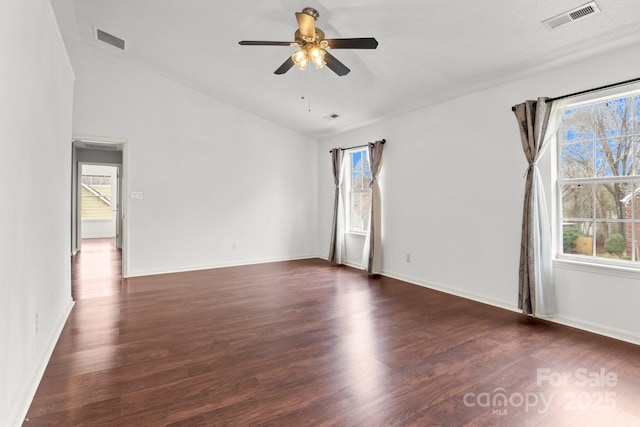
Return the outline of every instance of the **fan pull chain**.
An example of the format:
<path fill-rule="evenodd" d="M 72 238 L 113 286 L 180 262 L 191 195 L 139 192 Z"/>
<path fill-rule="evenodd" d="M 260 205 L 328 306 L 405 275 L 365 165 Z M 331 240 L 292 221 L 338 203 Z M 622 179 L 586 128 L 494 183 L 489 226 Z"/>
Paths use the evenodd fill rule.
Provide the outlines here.
<path fill-rule="evenodd" d="M 308 112 L 311 112 L 311 103 L 310 96 L 304 96 L 304 94 L 301 98 L 302 101 L 306 100 L 307 102 L 307 108 Z"/>
<path fill-rule="evenodd" d="M 303 95 L 301 98 L 304 102 L 306 100 L 307 105 L 306 106 L 309 113 L 311 112 L 311 93 L 310 74 L 311 72 L 309 68 L 303 71 L 305 74 L 303 88 L 304 86 Z"/>

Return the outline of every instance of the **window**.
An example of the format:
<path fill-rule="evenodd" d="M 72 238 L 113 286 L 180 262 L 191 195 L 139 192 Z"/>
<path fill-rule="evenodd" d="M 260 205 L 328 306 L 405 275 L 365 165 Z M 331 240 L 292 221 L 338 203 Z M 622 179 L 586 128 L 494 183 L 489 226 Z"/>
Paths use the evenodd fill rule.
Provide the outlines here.
<path fill-rule="evenodd" d="M 368 149 L 360 149 L 349 153 L 350 158 L 349 167 L 351 178 L 349 182 L 350 215 L 349 216 L 349 231 L 356 233 L 365 233 L 368 231 L 370 210 L 371 206 L 371 190 L 370 185 L 372 178 L 368 158 Z"/>
<path fill-rule="evenodd" d="M 569 106 L 562 113 L 562 119 L 558 135 L 558 213 L 562 236 L 557 253 L 591 262 L 633 265 L 640 260 L 640 164 L 640 91 L 626 95 Z"/>
<path fill-rule="evenodd" d="M 111 202 L 111 177 L 99 175 L 82 175 L 82 182 L 81 218 L 84 220 L 90 219 L 94 220 L 99 219 L 111 219 L 112 215 Z"/>

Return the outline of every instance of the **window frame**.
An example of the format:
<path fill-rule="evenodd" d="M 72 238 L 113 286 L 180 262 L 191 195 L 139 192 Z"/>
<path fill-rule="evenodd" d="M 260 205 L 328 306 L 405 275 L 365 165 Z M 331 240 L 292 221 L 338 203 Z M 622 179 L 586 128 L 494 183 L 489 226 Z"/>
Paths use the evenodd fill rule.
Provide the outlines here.
<path fill-rule="evenodd" d="M 593 185 L 593 193 L 598 184 L 619 182 L 632 183 L 631 194 L 640 193 L 640 163 L 636 167 L 635 175 L 615 176 L 598 176 L 594 170 L 595 176 L 587 178 L 564 178 L 561 173 L 562 163 L 562 143 L 559 139 L 561 124 L 554 142 L 555 148 L 555 155 L 552 161 L 551 174 L 551 182 L 555 183 L 552 212 L 555 218 L 554 225 L 554 265 L 569 269 L 594 272 L 610 275 L 638 278 L 640 274 L 640 253 L 635 246 L 640 243 L 640 233 L 636 233 L 636 224 L 640 224 L 640 209 L 636 209 L 633 198 L 631 204 L 631 219 L 617 219 L 598 218 L 595 212 L 596 206 L 592 207 L 592 217 L 584 219 L 591 221 L 595 231 L 598 222 L 627 222 L 631 223 L 632 241 L 632 247 L 631 260 L 615 259 L 597 256 L 593 249 L 596 244 L 596 236 L 590 236 L 593 238 L 592 255 L 569 253 L 564 253 L 563 243 L 564 219 L 562 190 L 564 185 L 579 184 Z M 572 98 L 557 113 L 562 115 L 565 110 L 627 97 L 640 96 L 640 82 L 622 87 L 612 88 Z M 638 158 L 640 154 L 640 141 L 632 147 L 630 155 Z M 597 156 L 595 146 L 601 139 L 595 136 L 589 140 L 594 144 L 593 155 Z M 640 135 L 640 129 L 632 128 L 629 137 Z M 636 109 L 631 114 L 632 125 L 635 124 Z"/>
<path fill-rule="evenodd" d="M 353 183 L 353 155 L 356 153 L 361 152 L 366 158 L 367 169 L 362 169 L 363 172 L 370 171 L 370 165 L 368 157 L 369 156 L 367 147 L 357 148 L 347 150 L 344 154 L 348 156 L 348 163 L 346 173 L 346 188 L 347 200 L 345 212 L 346 220 L 346 233 L 356 235 L 365 236 L 369 233 L 369 229 L 363 230 L 353 230 L 352 218 L 353 196 L 354 192 L 362 194 L 371 194 L 371 187 L 364 189 L 354 190 L 352 185 Z M 366 222 L 370 227 L 370 221 Z"/>

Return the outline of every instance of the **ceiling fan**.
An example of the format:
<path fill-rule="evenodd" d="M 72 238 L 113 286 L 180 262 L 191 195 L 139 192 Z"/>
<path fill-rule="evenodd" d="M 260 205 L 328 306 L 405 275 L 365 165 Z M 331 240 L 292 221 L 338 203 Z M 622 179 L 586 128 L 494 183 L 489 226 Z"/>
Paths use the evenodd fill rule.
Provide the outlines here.
<path fill-rule="evenodd" d="M 312 61 L 318 69 L 326 66 L 340 76 L 348 74 L 350 69 L 328 52 L 327 49 L 376 49 L 378 43 L 374 37 L 357 38 L 325 39 L 325 33 L 319 28 L 315 27 L 315 20 L 319 17 L 319 13 L 315 8 L 307 7 L 300 12 L 295 13 L 298 25 L 293 42 L 265 41 L 240 41 L 239 45 L 254 46 L 296 46 L 300 48 L 276 70 L 274 74 L 284 74 L 295 65 L 301 70 L 305 70 Z"/>

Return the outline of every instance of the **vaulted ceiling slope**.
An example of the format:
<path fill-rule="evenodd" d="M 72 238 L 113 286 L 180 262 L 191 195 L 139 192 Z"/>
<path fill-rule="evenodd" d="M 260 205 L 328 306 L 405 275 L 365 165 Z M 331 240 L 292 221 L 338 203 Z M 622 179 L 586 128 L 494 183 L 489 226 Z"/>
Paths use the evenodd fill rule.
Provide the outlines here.
<path fill-rule="evenodd" d="M 378 0 L 330 0 L 222 1 L 200 0 L 51 0 L 64 37 L 79 39 L 131 62 L 188 85 L 202 92 L 316 139 L 321 139 L 377 120 L 492 86 L 610 50 L 640 43 L 640 8 L 637 0 L 595 0 L 601 12 L 549 30 L 542 21 L 585 4 L 587 0 L 532 1 L 528 0 L 406 0 L 400 1 Z M 293 41 L 297 26 L 294 14 L 308 5 L 321 13 L 315 25 L 323 30 L 328 38 L 375 37 L 380 44 L 376 50 L 335 50 L 331 53 L 352 70 L 347 76 L 340 77 L 327 69 L 301 71 L 294 68 L 284 75 L 275 75 L 274 71 L 296 48 L 285 46 L 239 46 L 239 40 Z M 96 39 L 96 28 L 125 40 L 125 50 L 121 51 Z M 325 119 L 331 112 L 340 116 L 332 120 Z"/>

